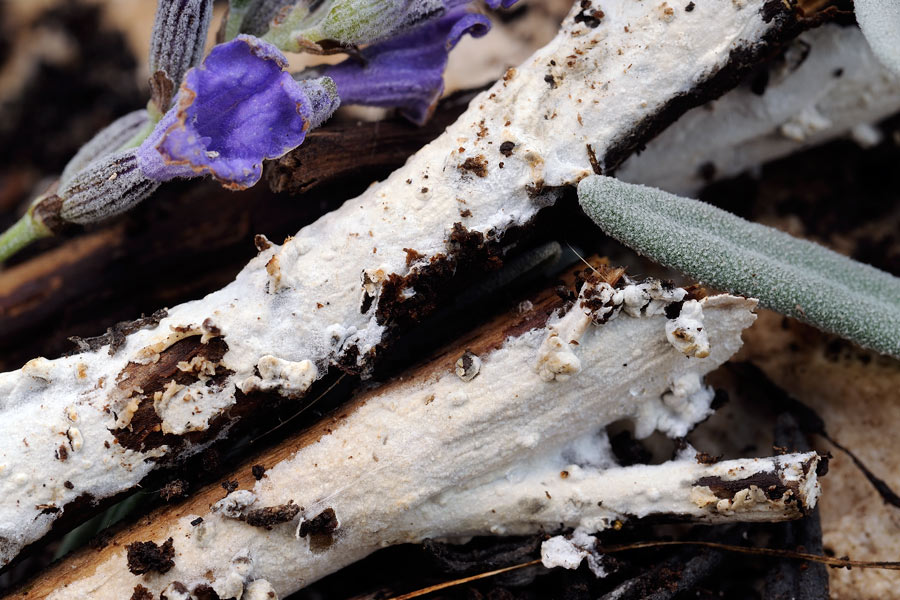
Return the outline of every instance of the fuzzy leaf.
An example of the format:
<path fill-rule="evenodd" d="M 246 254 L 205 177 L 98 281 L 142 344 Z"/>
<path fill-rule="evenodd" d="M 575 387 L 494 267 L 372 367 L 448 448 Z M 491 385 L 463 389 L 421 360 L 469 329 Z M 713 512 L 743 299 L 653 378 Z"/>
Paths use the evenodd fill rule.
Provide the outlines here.
<path fill-rule="evenodd" d="M 654 188 L 624 183 L 611 178 L 593 176 L 582 181 L 578 187 L 579 200 L 583 209 L 606 233 L 655 261 L 683 272 L 711 286 L 758 299 L 762 305 L 854 341 L 863 346 L 900 358 L 900 278 L 850 259 L 816 244 L 741 218 L 699 201 L 679 197 Z"/>

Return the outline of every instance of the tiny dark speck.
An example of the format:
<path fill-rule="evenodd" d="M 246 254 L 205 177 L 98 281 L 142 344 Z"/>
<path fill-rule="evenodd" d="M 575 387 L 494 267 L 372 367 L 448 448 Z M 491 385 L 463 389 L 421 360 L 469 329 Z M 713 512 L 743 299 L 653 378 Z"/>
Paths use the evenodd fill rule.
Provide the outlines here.
<path fill-rule="evenodd" d="M 511 156 L 516 145 L 513 141 L 505 141 L 500 145 L 499 150 L 501 154 L 507 157 Z"/>
<path fill-rule="evenodd" d="M 689 2 L 685 8 L 686 13 L 687 12 L 691 12 L 693 11 L 695 7 L 695 3 L 692 1 L 693 2 Z"/>
<path fill-rule="evenodd" d="M 717 170 L 715 166 L 712 162 L 706 162 L 700 166 L 698 172 L 703 180 L 709 182 L 713 180 L 716 174 Z"/>
<path fill-rule="evenodd" d="M 844 70 L 843 68 L 837 68 L 832 73 L 835 78 L 839 78 L 843 76 Z"/>
<path fill-rule="evenodd" d="M 556 89 L 557 85 L 556 81 L 552 74 L 548 74 L 544 77 L 544 81 L 548 83 L 549 84 L 551 88 Z"/>
<path fill-rule="evenodd" d="M 197 517 L 197 518 L 191 521 L 190 524 L 193 526 L 197 526 L 203 522 L 203 518 L 201 517 Z"/>

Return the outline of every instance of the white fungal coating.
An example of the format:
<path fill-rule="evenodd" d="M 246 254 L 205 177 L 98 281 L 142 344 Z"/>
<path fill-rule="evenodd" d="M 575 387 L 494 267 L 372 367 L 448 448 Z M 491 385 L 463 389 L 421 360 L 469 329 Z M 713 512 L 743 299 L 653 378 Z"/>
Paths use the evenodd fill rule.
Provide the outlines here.
<path fill-rule="evenodd" d="M 256 502 L 257 498 L 255 494 L 248 490 L 237 490 L 229 493 L 225 498 L 215 503 L 211 508 L 211 512 L 217 512 L 228 518 L 238 519 L 242 517 L 245 510 L 254 503 Z"/>
<path fill-rule="evenodd" d="M 597 578 L 605 577 L 607 573 L 600 562 L 600 555 L 595 548 L 597 542 L 596 538 L 587 533 L 584 529 L 578 528 L 569 536 L 557 535 L 541 543 L 541 563 L 548 568 L 562 567 L 568 569 L 577 569 L 583 560 L 587 560 L 588 567 Z"/>
<path fill-rule="evenodd" d="M 709 352 L 709 343 L 707 335 L 703 330 L 703 316 L 701 304 L 694 299 L 683 304 L 679 316 L 666 324 L 666 335 L 669 342 L 686 355 L 701 358 L 708 356 Z"/>
<path fill-rule="evenodd" d="M 672 99 L 691 92 L 727 64 L 734 49 L 754 47 L 768 34 L 779 36 L 782 20 L 763 20 L 763 0 L 745 0 L 740 8 L 729 2 L 698 3 L 694 11 L 665 22 L 648 2 L 627 2 L 604 8 L 606 15 L 596 28 L 575 20 L 581 5 L 574 6 L 556 39 L 477 98 L 459 120 L 391 176 L 299 232 L 280 246 L 270 246 L 249 262 L 233 283 L 201 300 L 173 307 L 157 327 L 134 332 L 112 356 L 105 348 L 0 375 L 0 475 L 0 565 L 9 561 L 23 545 L 40 538 L 71 501 L 85 493 L 100 500 L 136 486 L 170 451 L 167 445 L 124 447 L 117 438 L 141 429 L 133 419 L 152 398 L 129 377 L 137 365 L 158 365 L 170 347 L 189 337 L 211 346 L 217 338 L 228 347 L 217 368 L 223 373 L 221 384 L 209 387 L 195 382 L 153 408 L 169 434 L 203 431 L 237 402 L 236 389 L 258 385 L 292 397 L 338 361 L 354 355 L 364 372 L 398 314 L 403 314 L 402 300 L 416 296 L 415 277 L 435 257 L 452 255 L 451 233 L 460 219 L 460 198 L 467 198 L 466 232 L 488 240 L 532 221 L 540 209 L 555 201 L 561 186 L 572 185 L 592 172 L 585 147 L 589 142 L 604 166 L 605 156 L 631 138 L 638 124 L 659 114 Z M 69 456 L 67 407 L 76 407 L 84 446 Z M 392 305 L 380 297 L 391 277 L 412 277 Z M 463 168 L 468 159 L 485 164 L 484 176 Z M 186 443 L 179 451 L 183 456 L 204 448 L 200 443 Z M 406 248 L 422 254 L 422 260 L 408 266 Z M 514 145 L 509 157 L 499 152 L 506 142 Z M 550 368 L 556 370 L 575 372 L 575 364 Z M 261 360 L 270 377 L 256 373 Z M 50 504 L 60 509 L 54 513 L 38 508 Z M 483 373 L 465 385 L 478 385 Z"/>
<path fill-rule="evenodd" d="M 604 282 L 589 282 L 585 284 L 572 308 L 562 317 L 554 316 L 548 324 L 549 333 L 542 343 L 535 370 L 544 381 L 563 380 L 581 370 L 581 363 L 573 350 L 591 323 L 605 323 L 617 317 L 622 310 L 631 317 L 654 316 L 662 314 L 666 306 L 685 297 L 686 291 L 681 288 L 665 288 L 659 280 L 650 280 L 642 283 L 629 283 L 619 290 Z M 698 302 L 692 301 L 696 307 L 692 313 L 696 319 L 702 319 L 702 310 Z M 686 346 L 676 344 L 670 339 L 674 346 L 688 355 L 695 355 L 693 350 L 686 350 Z M 666 323 L 666 331 L 669 338 L 670 323 Z M 708 341 L 705 354 L 699 358 L 708 357 Z M 690 327 L 696 322 L 691 320 Z"/>
<path fill-rule="evenodd" d="M 555 325 L 578 312 L 574 309 L 558 321 L 507 339 L 500 348 L 482 354 L 479 376 L 463 382 L 453 369 L 408 374 L 400 383 L 366 394 L 326 434 L 270 468 L 251 490 L 234 491 L 205 515 L 185 514 L 159 535 L 173 537 L 176 556 L 173 571 L 143 582 L 153 591 L 174 579 L 192 587 L 209 576 L 233 592 L 239 580 L 266 579 L 281 597 L 386 545 L 443 537 L 493 534 L 523 534 L 574 526 L 591 533 L 631 517 L 665 512 L 711 523 L 735 517 L 698 503 L 692 498 L 693 483 L 706 476 L 737 479 L 761 472 L 782 474 L 795 462 L 809 465 L 815 454 L 703 464 L 685 458 L 668 464 L 618 468 L 603 428 L 610 423 L 630 418 L 638 435 L 650 435 L 658 424 L 680 436 L 706 414 L 665 404 L 665 393 L 689 395 L 702 386 L 701 377 L 730 357 L 741 345 L 741 331 L 753 322 L 754 301 L 725 295 L 702 299 L 711 352 L 707 358 L 689 358 L 666 342 L 664 314 L 632 317 L 624 313 L 601 325 L 588 324 L 571 350 L 584 368 L 565 379 L 546 380 L 523 365 L 534 365 Z M 124 551 L 116 550 L 91 573 L 76 576 L 53 598 L 77 598 L 89 591 L 94 599 L 117 598 L 133 585 L 133 577 L 125 568 Z M 248 510 L 292 504 L 302 507 L 299 517 L 306 523 L 331 508 L 339 526 L 324 547 L 314 545 L 310 536 L 298 537 L 296 521 L 281 523 L 269 531 L 247 523 Z M 740 518 L 773 520 L 799 514 L 778 499 L 740 513 Z M 236 573 L 233 558 L 240 554 L 249 560 L 247 570 Z M 814 482 L 801 499 L 814 504 L 818 492 Z M 798 472 L 804 484 L 811 475 L 808 467 Z M 202 515 L 201 525 L 190 523 Z"/>
<path fill-rule="evenodd" d="M 858 24 L 873 52 L 884 65 L 896 74 L 900 76 L 900 48 L 897 43 L 900 38 L 900 4 L 893 0 L 854 0 L 854 10 Z"/>
<path fill-rule="evenodd" d="M 287 397 L 301 397 L 318 377 L 317 368 L 308 360 L 296 362 L 283 360 L 271 355 L 266 355 L 261 358 L 257 364 L 257 368 L 260 374 L 249 377 L 241 383 L 240 388 L 245 394 L 254 391 L 277 391 Z"/>
<path fill-rule="evenodd" d="M 653 186 L 677 194 L 693 196 L 710 181 L 734 176 L 770 161 L 847 134 L 854 134 L 859 124 L 876 123 L 900 110 L 900 75 L 892 73 L 878 61 L 858 28 L 827 24 L 802 34 L 785 52 L 783 61 L 768 65 L 768 81 L 762 94 L 756 93 L 749 82 L 702 106 L 691 110 L 649 143 L 645 149 L 629 158 L 616 172 L 616 177 L 625 181 Z M 864 139 L 866 144 L 872 141 L 870 132 Z"/>
<path fill-rule="evenodd" d="M 244 590 L 242 600 L 278 600 L 279 597 L 273 586 L 267 581 L 263 579 L 257 579 L 249 584 Z"/>

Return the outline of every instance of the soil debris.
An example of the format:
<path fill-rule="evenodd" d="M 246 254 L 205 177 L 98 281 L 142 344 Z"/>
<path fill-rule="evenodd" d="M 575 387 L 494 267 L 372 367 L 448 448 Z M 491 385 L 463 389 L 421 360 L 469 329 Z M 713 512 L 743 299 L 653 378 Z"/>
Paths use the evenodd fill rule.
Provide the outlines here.
<path fill-rule="evenodd" d="M 330 535 L 337 529 L 338 523 L 334 509 L 329 507 L 324 510 L 312 519 L 304 522 L 300 525 L 299 534 L 300 537 L 305 537 L 308 535 Z"/>
<path fill-rule="evenodd" d="M 246 515 L 246 522 L 250 525 L 256 527 L 261 527 L 270 530 L 277 524 L 288 522 L 294 519 L 300 511 L 300 507 L 291 501 L 286 504 L 250 510 Z M 301 525 L 301 536 L 303 535 Z"/>
<path fill-rule="evenodd" d="M 127 547 L 127 564 L 129 571 L 136 575 L 140 575 L 151 572 L 165 573 L 175 566 L 173 540 L 170 536 L 161 546 L 152 541 L 131 543 Z"/>

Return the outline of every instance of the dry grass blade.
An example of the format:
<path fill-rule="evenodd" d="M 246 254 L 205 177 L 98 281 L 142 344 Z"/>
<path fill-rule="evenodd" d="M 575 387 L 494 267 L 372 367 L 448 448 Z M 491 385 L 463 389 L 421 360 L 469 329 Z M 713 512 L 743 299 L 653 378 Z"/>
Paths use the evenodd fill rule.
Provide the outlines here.
<path fill-rule="evenodd" d="M 652 541 L 597 548 L 599 553 L 611 554 L 625 551 L 670 546 L 699 546 L 731 552 L 809 561 L 828 565 L 837 568 L 865 568 L 895 570 L 900 570 L 900 562 L 890 561 L 858 561 L 845 558 L 838 558 L 782 549 L 746 547 L 705 541 Z M 541 564 L 540 558 L 528 562 L 434 585 L 391 598 L 390 600 L 407 600 L 423 596 L 441 590 L 512 571 Z"/>

